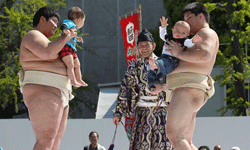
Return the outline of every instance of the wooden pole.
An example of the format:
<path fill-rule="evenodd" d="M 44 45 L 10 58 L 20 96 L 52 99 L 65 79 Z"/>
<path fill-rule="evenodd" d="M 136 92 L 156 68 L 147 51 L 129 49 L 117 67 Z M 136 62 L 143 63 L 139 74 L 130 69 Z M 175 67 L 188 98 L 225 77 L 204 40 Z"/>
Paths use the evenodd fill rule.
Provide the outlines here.
<path fill-rule="evenodd" d="M 141 33 L 142 29 L 142 20 L 141 9 L 141 5 L 139 3 L 138 7 L 139 17 L 139 30 Z"/>

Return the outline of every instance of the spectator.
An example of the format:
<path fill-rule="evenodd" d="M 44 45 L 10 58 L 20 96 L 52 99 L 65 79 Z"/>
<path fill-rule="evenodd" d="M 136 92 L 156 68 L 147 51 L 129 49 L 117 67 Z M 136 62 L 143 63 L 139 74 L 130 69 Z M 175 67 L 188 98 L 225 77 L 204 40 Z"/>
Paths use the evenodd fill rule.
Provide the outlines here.
<path fill-rule="evenodd" d="M 211 149 L 207 146 L 201 146 L 197 149 L 200 150 L 209 150 Z"/>
<path fill-rule="evenodd" d="M 214 150 L 222 150 L 221 146 L 220 145 L 216 145 L 214 148 Z"/>
<path fill-rule="evenodd" d="M 97 132 L 96 131 L 92 131 L 91 133 L 90 131 L 89 137 L 90 145 L 86 145 L 83 150 L 106 150 L 106 148 L 102 146 L 99 144 L 98 145 L 99 136 Z"/>

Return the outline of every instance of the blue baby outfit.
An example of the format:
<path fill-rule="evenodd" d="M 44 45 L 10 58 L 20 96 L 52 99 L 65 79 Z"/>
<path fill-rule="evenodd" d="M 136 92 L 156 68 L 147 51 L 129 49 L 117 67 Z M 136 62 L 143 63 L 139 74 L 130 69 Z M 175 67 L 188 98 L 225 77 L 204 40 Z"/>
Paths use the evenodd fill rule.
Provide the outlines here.
<path fill-rule="evenodd" d="M 73 21 L 66 19 L 68 20 L 63 20 L 63 24 L 61 26 L 61 30 L 66 29 L 71 29 L 73 27 L 77 28 L 75 29 L 78 30 L 77 26 L 76 25 Z M 72 38 L 71 38 L 69 42 L 65 43 L 71 46 L 75 51 L 77 51 L 76 47 L 77 39 L 76 37 Z"/>

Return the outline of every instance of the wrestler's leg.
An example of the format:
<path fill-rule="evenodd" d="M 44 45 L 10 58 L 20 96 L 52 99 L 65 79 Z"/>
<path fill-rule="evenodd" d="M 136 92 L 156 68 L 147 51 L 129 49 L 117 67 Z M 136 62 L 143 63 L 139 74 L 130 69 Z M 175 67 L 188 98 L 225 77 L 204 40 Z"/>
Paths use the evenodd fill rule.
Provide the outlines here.
<path fill-rule="evenodd" d="M 69 105 L 67 105 L 64 109 L 64 111 L 62 117 L 62 118 L 59 129 L 56 136 L 52 149 L 53 150 L 59 150 L 60 143 L 63 136 L 64 132 L 66 128 L 68 115 L 69 109 Z"/>
<path fill-rule="evenodd" d="M 197 149 L 194 145 L 192 141 L 194 130 L 195 130 L 196 116 L 197 113 L 194 113 L 192 119 L 191 123 L 190 128 L 187 129 L 186 136 L 187 138 L 186 139 L 190 145 L 192 149 L 193 150 L 197 150 Z"/>
<path fill-rule="evenodd" d="M 83 81 L 82 78 L 81 70 L 80 66 L 80 62 L 78 58 L 75 58 L 74 61 L 74 70 L 77 82 L 82 86 L 88 86 L 88 84 Z"/>
<path fill-rule="evenodd" d="M 60 90 L 52 87 L 40 85 L 30 84 L 28 84 L 23 87 L 23 96 L 26 107 L 27 106 L 29 113 L 30 120 L 36 137 L 36 143 L 34 146 L 33 150 L 51 150 L 52 147 L 59 129 L 63 114 L 64 110 L 63 106 L 63 102 L 61 99 L 61 94 Z"/>
<path fill-rule="evenodd" d="M 195 116 L 198 110 L 203 106 L 205 93 L 201 90 L 192 88 L 178 88 L 173 92 L 173 96 L 170 105 L 168 112 L 167 123 L 167 136 L 170 140 L 176 150 L 190 150 L 197 149 L 192 143 L 192 137 L 195 125 Z M 187 130 L 192 130 L 190 131 Z"/>
<path fill-rule="evenodd" d="M 81 86 L 80 83 L 77 82 L 74 70 L 74 60 L 72 55 L 70 54 L 71 55 L 64 56 L 62 59 L 63 63 L 64 62 L 67 67 L 67 75 L 70 80 L 71 80 L 71 84 L 76 87 L 80 87 Z"/>

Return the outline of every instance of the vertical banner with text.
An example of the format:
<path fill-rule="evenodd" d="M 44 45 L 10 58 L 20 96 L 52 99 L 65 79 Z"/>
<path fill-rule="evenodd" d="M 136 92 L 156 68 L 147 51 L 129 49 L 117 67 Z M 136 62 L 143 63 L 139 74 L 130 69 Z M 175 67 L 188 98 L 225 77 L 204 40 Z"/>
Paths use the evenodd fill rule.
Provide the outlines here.
<path fill-rule="evenodd" d="M 139 15 L 140 14 L 136 13 L 132 15 L 124 18 L 120 20 L 121 27 L 123 40 L 125 51 L 126 58 L 127 64 L 127 66 L 130 66 L 132 62 L 137 60 L 137 51 L 136 47 L 137 37 L 139 33 L 139 22 L 138 17 L 139 19 Z"/>

